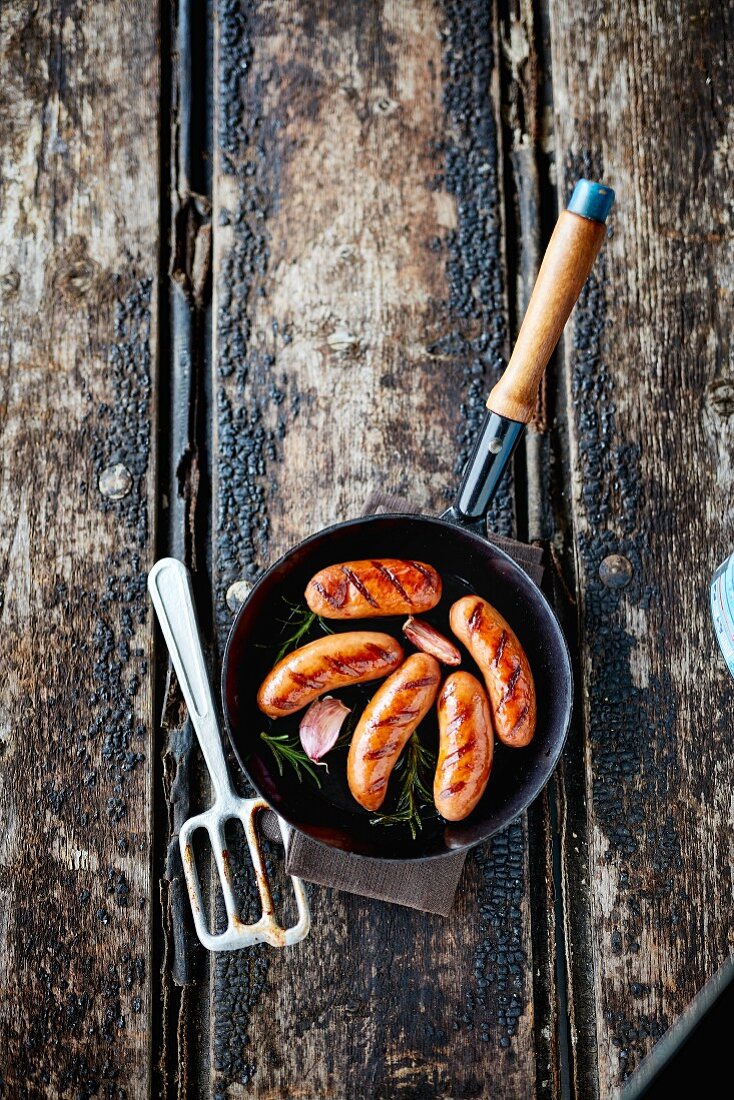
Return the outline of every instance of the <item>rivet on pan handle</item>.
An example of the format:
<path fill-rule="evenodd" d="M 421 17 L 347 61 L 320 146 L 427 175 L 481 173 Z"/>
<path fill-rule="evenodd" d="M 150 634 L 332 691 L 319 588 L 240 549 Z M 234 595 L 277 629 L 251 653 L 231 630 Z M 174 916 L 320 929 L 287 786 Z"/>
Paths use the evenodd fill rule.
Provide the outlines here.
<path fill-rule="evenodd" d="M 179 560 L 169 558 L 158 561 L 149 574 L 148 587 L 194 729 L 212 779 L 214 803 L 208 810 L 188 820 L 180 830 L 180 848 L 197 934 L 204 947 L 211 951 L 234 950 L 264 942 L 274 947 L 289 947 L 306 937 L 310 927 L 310 915 L 303 882 L 292 877 L 298 913 L 297 923 L 286 930 L 275 920 L 272 896 L 255 823 L 256 814 L 269 806 L 262 798 L 244 799 L 237 794 L 230 779 L 222 747 L 221 733 L 210 689 L 195 610 L 189 572 Z M 261 919 L 249 926 L 241 920 L 234 890 L 231 866 L 223 829 L 228 820 L 239 820 L 243 826 L 255 872 L 262 909 Z M 219 935 L 209 932 L 193 847 L 193 835 L 197 829 L 205 829 L 209 836 L 227 913 L 227 929 Z"/>

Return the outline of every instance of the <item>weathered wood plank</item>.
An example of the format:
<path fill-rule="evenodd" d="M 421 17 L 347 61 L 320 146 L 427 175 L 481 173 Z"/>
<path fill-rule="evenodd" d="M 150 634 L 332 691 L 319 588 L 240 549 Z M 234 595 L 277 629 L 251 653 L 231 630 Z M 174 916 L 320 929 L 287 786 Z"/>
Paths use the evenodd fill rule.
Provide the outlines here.
<path fill-rule="evenodd" d="M 151 758 L 150 622 L 145 591 L 154 517 L 151 435 L 155 354 L 158 196 L 158 67 L 156 9 L 144 3 L 16 2 L 0 8 L 0 242 L 0 515 L 0 759 L 0 1090 L 11 1096 L 148 1096 L 150 1074 L 150 902 Z"/>
<path fill-rule="evenodd" d="M 328 522 L 358 513 L 371 487 L 402 491 L 434 511 L 445 506 L 506 346 L 501 169 L 497 124 L 498 80 L 493 7 L 481 3 L 267 4 L 220 0 L 216 17 L 216 163 L 214 197 L 215 390 L 217 405 L 215 468 L 216 617 L 222 633 L 232 617 L 225 596 L 233 582 L 254 577 L 278 552 Z M 281 955 L 264 948 L 214 961 L 212 1006 L 213 1088 L 252 1097 L 397 1095 L 532 1096 L 536 1091 L 525 822 L 521 822 L 469 860 L 455 914 L 447 921 L 324 890 L 313 891 L 314 931 L 305 943 Z M 499 529 L 512 529 L 512 497 L 506 492 L 493 519 Z"/>
<path fill-rule="evenodd" d="M 731 280 L 732 82 L 730 58 L 734 33 L 731 7 L 690 4 L 579 5 L 553 0 L 551 15 L 559 191 L 564 201 L 576 175 L 601 176 L 619 191 L 612 235 L 577 312 L 566 355 L 574 469 L 574 516 L 582 609 L 590 875 L 599 1092 L 609 1097 L 731 949 L 730 800 L 734 770 L 729 736 L 734 705 L 734 687 L 719 656 L 709 621 L 707 586 L 714 566 L 731 550 L 734 514 L 731 457 L 734 441 L 730 334 L 734 317 Z M 634 571 L 628 588 L 614 588 L 600 578 L 602 563 L 611 554 L 625 555 Z M 573 880 L 576 863 L 569 854 L 570 906 L 585 883 Z"/>
<path fill-rule="evenodd" d="M 508 293 L 512 329 L 516 333 L 524 317 L 541 262 L 544 237 L 543 211 L 544 155 L 541 139 L 543 85 L 549 86 L 549 56 L 533 0 L 518 0 L 514 3 L 500 5 L 499 29 L 503 64 L 501 113 L 504 125 L 503 157 L 507 184 L 506 198 Z M 553 809 L 556 790 L 554 780 L 528 812 L 528 846 L 532 856 L 533 875 L 529 880 L 534 964 L 535 1053 L 537 1069 L 537 1096 L 562 1096 L 567 1090 L 567 1025 L 563 989 L 556 979 L 556 955 L 562 951 L 556 900 Z M 535 416 L 524 437 L 520 449 L 524 474 L 524 503 L 519 510 L 518 525 L 529 542 L 548 542 L 555 536 L 551 488 L 551 433 L 548 428 L 555 411 L 557 379 L 551 362 L 541 387 Z M 566 597 L 558 585 L 553 584 L 556 610 L 565 609 Z"/>

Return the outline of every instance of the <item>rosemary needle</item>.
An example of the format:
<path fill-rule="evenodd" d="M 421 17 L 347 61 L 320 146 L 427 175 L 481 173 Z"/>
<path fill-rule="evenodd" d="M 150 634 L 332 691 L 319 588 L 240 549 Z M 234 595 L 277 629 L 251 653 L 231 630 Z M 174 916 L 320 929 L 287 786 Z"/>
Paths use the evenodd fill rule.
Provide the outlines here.
<path fill-rule="evenodd" d="M 263 731 L 259 735 L 273 753 L 280 775 L 284 775 L 284 763 L 288 763 L 294 770 L 299 781 L 302 781 L 302 769 L 316 782 L 317 786 L 321 787 L 321 782 L 312 762 L 305 753 L 297 740 L 285 733 L 281 734 L 269 734 Z"/>
<path fill-rule="evenodd" d="M 293 604 L 285 600 L 290 612 L 287 619 L 283 620 L 284 626 L 291 626 L 295 629 L 283 642 L 275 658 L 274 664 L 278 663 L 290 650 L 294 648 L 311 629 L 317 620 L 325 633 L 334 633 L 323 619 L 300 603 Z"/>

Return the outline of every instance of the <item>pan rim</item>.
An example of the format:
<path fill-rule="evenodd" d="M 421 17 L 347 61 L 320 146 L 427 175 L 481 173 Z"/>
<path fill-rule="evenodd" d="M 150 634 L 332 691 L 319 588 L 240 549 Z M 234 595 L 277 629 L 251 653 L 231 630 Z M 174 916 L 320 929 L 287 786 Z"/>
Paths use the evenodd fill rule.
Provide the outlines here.
<path fill-rule="evenodd" d="M 552 777 L 566 743 L 573 713 L 574 695 L 573 663 L 568 643 L 555 611 L 543 591 L 522 567 L 505 551 L 474 530 L 442 517 L 428 516 L 421 513 L 381 512 L 337 522 L 315 532 L 291 547 L 266 569 L 254 583 L 246 599 L 240 606 L 230 626 L 222 657 L 220 680 L 221 707 L 228 739 L 238 765 L 259 796 L 266 801 L 275 815 L 284 820 L 289 827 L 328 850 L 341 850 L 337 847 L 308 833 L 292 822 L 281 811 L 274 808 L 245 765 L 238 747 L 230 716 L 226 687 L 231 648 L 242 616 L 252 596 L 291 556 L 337 531 L 387 520 L 397 520 L 414 523 L 419 522 L 457 533 L 475 543 L 484 552 L 489 550 L 532 586 L 552 625 L 556 641 L 565 666 L 567 691 L 563 729 L 554 751 L 549 754 L 543 780 L 534 785 L 527 798 L 514 815 L 479 838 L 443 851 L 398 858 L 347 851 L 351 859 L 392 863 L 416 863 L 444 859 L 464 853 L 487 842 L 518 820 L 540 795 Z"/>

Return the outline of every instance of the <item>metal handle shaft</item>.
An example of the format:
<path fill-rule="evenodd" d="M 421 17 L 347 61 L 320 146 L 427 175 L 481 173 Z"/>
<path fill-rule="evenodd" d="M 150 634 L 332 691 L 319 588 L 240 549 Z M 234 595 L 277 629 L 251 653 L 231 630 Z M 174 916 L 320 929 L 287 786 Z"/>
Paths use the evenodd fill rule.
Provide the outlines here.
<path fill-rule="evenodd" d="M 157 562 L 148 575 L 148 588 L 190 716 L 209 772 L 216 797 L 229 790 L 231 785 L 222 748 L 221 736 L 200 638 L 189 573 L 183 563 L 173 558 L 164 558 Z"/>

